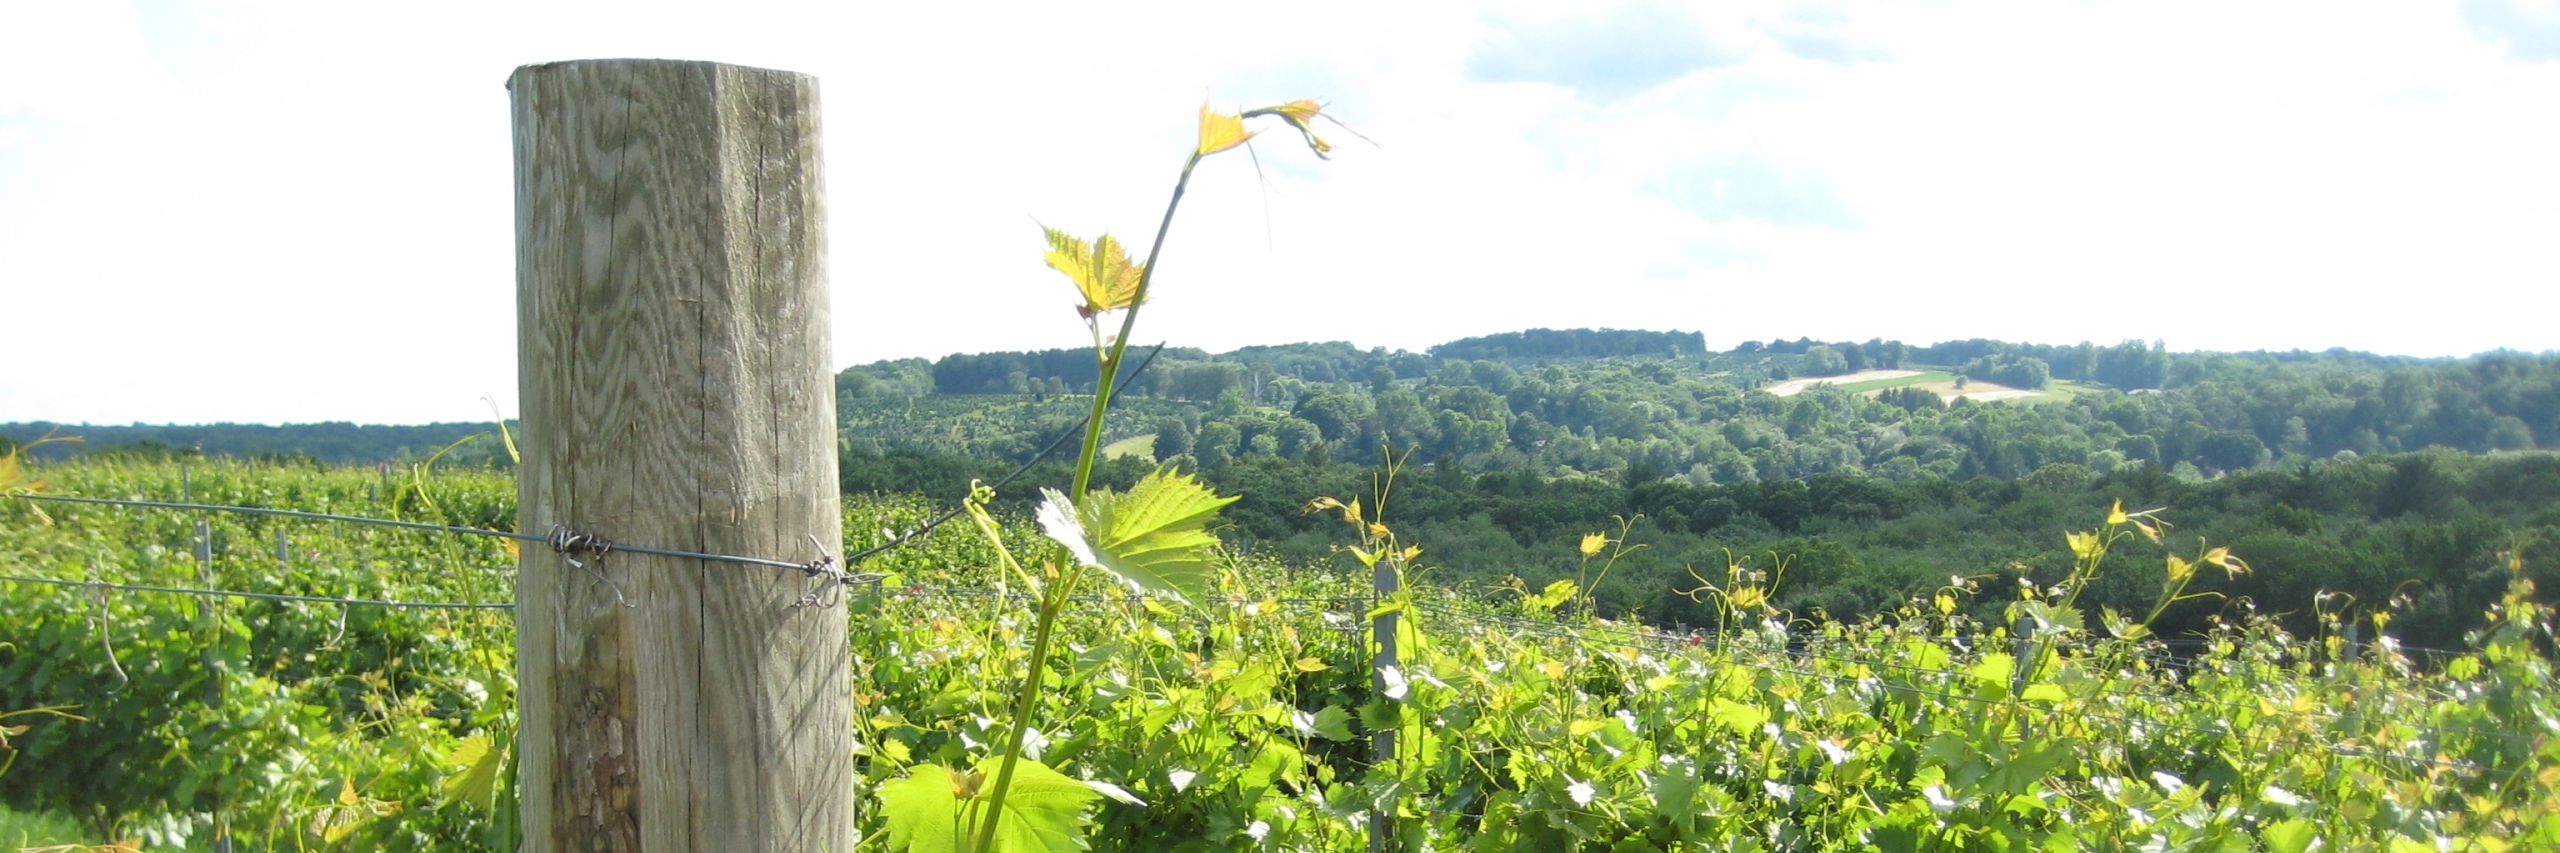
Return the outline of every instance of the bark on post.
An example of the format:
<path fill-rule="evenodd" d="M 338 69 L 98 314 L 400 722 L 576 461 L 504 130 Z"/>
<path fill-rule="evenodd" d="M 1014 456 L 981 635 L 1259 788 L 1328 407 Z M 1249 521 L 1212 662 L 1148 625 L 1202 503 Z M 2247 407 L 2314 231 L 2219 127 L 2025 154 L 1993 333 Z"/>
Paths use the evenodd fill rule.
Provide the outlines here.
<path fill-rule="evenodd" d="M 841 552 L 816 86 L 808 75 L 699 62 L 597 59 L 519 67 L 510 80 L 514 121 L 522 449 L 519 522 L 530 533 L 561 526 L 634 545 L 800 561 Z M 813 581 L 788 570 L 623 553 L 571 561 L 540 546 L 524 548 L 517 582 L 523 851 L 843 851 L 853 847 L 850 699 L 844 611 L 794 606 Z"/>

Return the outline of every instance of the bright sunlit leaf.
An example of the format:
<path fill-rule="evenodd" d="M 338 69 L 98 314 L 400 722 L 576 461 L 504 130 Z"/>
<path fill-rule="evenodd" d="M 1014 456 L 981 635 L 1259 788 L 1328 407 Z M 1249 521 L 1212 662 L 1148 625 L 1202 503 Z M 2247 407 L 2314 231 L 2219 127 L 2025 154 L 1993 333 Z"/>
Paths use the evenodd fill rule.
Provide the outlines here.
<path fill-rule="evenodd" d="M 496 783 L 505 763 L 505 750 L 493 748 L 491 739 L 485 736 L 473 736 L 462 739 L 446 756 L 446 763 L 459 769 L 442 782 L 442 798 L 444 802 L 468 802 L 487 810 L 494 806 Z"/>
<path fill-rule="evenodd" d="M 1109 234 L 1104 234 L 1089 243 L 1059 230 L 1042 226 L 1049 247 L 1046 257 L 1049 266 L 1067 276 L 1084 299 L 1077 309 L 1081 316 L 1089 318 L 1106 311 L 1130 308 L 1140 301 L 1139 286 L 1142 270 L 1131 261 L 1121 243 Z"/>
<path fill-rule="evenodd" d="M 917 765 L 907 776 L 882 783 L 878 791 L 889 832 L 888 849 L 930 853 L 954 850 L 977 829 L 972 822 L 964 825 L 964 816 L 983 808 L 996 759 L 982 762 L 975 773 L 959 773 L 937 765 Z M 1087 782 L 1068 777 L 1035 760 L 1019 759 L 1016 764 L 990 853 L 1075 853 L 1081 849 L 1086 806 L 1105 795 Z"/>
<path fill-rule="evenodd" d="M 1055 490 L 1044 490 L 1045 500 L 1037 515 L 1045 533 L 1067 546 L 1081 563 L 1102 568 L 1139 588 L 1191 601 L 1206 596 L 1214 579 L 1208 560 L 1209 550 L 1218 540 L 1205 528 L 1234 497 L 1221 497 L 1191 475 L 1165 468 L 1143 478 L 1127 492 L 1097 491 L 1077 504 Z"/>
<path fill-rule="evenodd" d="M 1200 111 L 1199 140 L 1195 156 L 1204 157 L 1242 145 L 1254 135 L 1246 130 L 1241 117 L 1217 112 L 1204 102 Z"/>

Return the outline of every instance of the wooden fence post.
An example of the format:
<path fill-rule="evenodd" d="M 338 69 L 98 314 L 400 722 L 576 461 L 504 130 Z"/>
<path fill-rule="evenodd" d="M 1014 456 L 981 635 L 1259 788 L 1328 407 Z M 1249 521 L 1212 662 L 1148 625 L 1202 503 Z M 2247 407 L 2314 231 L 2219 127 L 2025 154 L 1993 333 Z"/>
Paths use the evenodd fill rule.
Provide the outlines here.
<path fill-rule="evenodd" d="M 599 59 L 518 67 L 510 79 L 514 129 L 522 462 L 519 469 L 519 525 L 529 533 L 564 527 L 633 545 L 799 561 L 841 552 L 816 81 L 806 75 L 701 62 Z M 634 554 L 560 555 L 538 546 L 523 549 L 517 585 L 522 851 L 850 851 L 854 844 L 851 708 L 845 611 L 796 604 L 814 581 L 789 570 Z"/>
<path fill-rule="evenodd" d="M 1372 631 L 1377 647 L 1373 668 L 1373 692 L 1383 698 L 1388 688 L 1388 671 L 1399 668 L 1398 630 L 1400 613 L 1388 610 L 1373 617 Z M 1400 590 L 1400 576 L 1394 563 L 1395 557 L 1389 556 L 1375 563 L 1373 577 L 1373 608 Z M 1383 851 L 1391 848 L 1395 839 L 1393 811 L 1374 807 L 1370 815 L 1370 850 Z M 1372 732 L 1372 761 L 1375 766 L 1389 766 L 1395 762 L 1398 750 L 1397 740 L 1398 730 L 1391 728 Z M 1400 679 L 1404 676 L 1399 669 L 1396 676 Z"/>

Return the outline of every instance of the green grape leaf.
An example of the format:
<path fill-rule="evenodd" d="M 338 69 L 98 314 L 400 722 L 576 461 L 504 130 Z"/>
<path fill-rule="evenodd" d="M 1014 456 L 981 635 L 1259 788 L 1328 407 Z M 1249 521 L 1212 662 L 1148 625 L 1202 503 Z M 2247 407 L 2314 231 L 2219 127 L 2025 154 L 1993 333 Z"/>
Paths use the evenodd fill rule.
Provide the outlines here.
<path fill-rule="evenodd" d="M 2017 604 L 2018 611 L 2036 622 L 2031 635 L 2038 638 L 2060 635 L 2083 630 L 2084 620 L 2082 613 L 2076 608 L 2060 606 L 2041 601 L 2024 601 Z"/>
<path fill-rule="evenodd" d="M 2270 851 L 2277 853 L 2306 853 L 2315 838 L 2315 828 L 2310 822 L 2296 818 L 2276 821 L 2261 828 L 2261 836 Z"/>
<path fill-rule="evenodd" d="M 1337 741 L 1349 741 L 1355 738 L 1348 725 L 1351 718 L 1350 713 L 1338 705 L 1329 705 L 1312 714 L 1301 711 L 1291 711 L 1291 724 L 1294 731 L 1301 736 L 1322 738 Z"/>
<path fill-rule="evenodd" d="M 2147 626 L 2131 622 L 2111 607 L 2102 607 L 2101 623 L 2112 635 L 2125 640 L 2139 640 L 2149 634 Z"/>
<path fill-rule="evenodd" d="M 1403 724 L 1402 705 L 1389 702 L 1382 698 L 1374 698 L 1359 709 L 1359 717 L 1363 727 L 1371 732 L 1398 728 Z"/>
<path fill-rule="evenodd" d="M 1122 244 L 1110 235 L 1104 234 L 1089 243 L 1059 230 L 1042 226 L 1049 249 L 1046 255 L 1048 265 L 1067 276 L 1084 299 L 1077 311 L 1088 319 L 1105 311 L 1132 307 L 1137 304 L 1143 269 L 1130 261 Z"/>
<path fill-rule="evenodd" d="M 2026 686 L 2020 698 L 2027 701 L 2058 702 L 2066 701 L 2070 696 L 2058 685 L 2046 681 Z"/>
<path fill-rule="evenodd" d="M 1974 665 L 1968 669 L 1968 673 L 1976 680 L 1986 685 L 2007 686 L 2017 664 L 2016 659 L 2006 653 L 1994 652 L 1985 655 Z"/>
<path fill-rule="evenodd" d="M 924 764 L 912 767 L 907 776 L 882 783 L 878 791 L 889 832 L 889 849 L 933 853 L 958 850 L 960 843 L 963 799 L 957 789 L 965 784 L 973 795 L 977 784 L 969 775 L 957 774 L 939 765 Z"/>
<path fill-rule="evenodd" d="M 1709 715 L 1711 719 L 1736 734 L 1748 735 L 1755 732 L 1770 719 L 1770 713 L 1764 708 L 1754 704 L 1745 704 L 1722 697 L 1716 697 L 1713 701 Z"/>
<path fill-rule="evenodd" d="M 961 839 L 975 831 L 974 814 L 984 806 L 999 758 L 980 762 L 977 772 L 962 774 L 938 765 L 917 765 L 908 776 L 883 783 L 879 792 L 889 831 L 889 849 L 925 853 L 943 853 L 960 850 Z M 1075 853 L 1082 849 L 1082 832 L 1087 822 L 1084 808 L 1104 795 L 1085 782 L 1064 775 L 1037 761 L 1022 758 L 1017 763 L 989 853 Z"/>
<path fill-rule="evenodd" d="M 1569 579 L 1561 579 L 1547 585 L 1541 593 L 1524 598 L 1524 603 L 1531 612 L 1542 613 L 1549 611 L 1572 599 L 1578 591 L 1575 580 Z"/>
<path fill-rule="evenodd" d="M 1663 816 L 1684 833 L 1689 832 L 1696 819 L 1698 810 L 1694 806 L 1700 786 L 1698 779 L 1685 766 L 1668 769 L 1653 779 L 1651 787 L 1656 813 Z"/>
<path fill-rule="evenodd" d="M 462 739 L 446 756 L 446 764 L 462 768 L 442 781 L 442 803 L 467 802 L 488 809 L 493 807 L 498 775 L 504 763 L 504 750 L 492 748 L 491 740 L 485 736 L 473 736 Z"/>
<path fill-rule="evenodd" d="M 1069 548 L 1080 562 L 1102 568 L 1143 589 L 1172 595 L 1187 602 L 1206 596 L 1213 578 L 1206 551 L 1218 541 L 1206 528 L 1220 509 L 1237 498 L 1221 497 L 1191 475 L 1165 468 L 1143 478 L 1127 492 L 1092 492 L 1078 505 L 1054 490 L 1043 490 L 1046 499 L 1037 514 L 1045 533 Z"/>

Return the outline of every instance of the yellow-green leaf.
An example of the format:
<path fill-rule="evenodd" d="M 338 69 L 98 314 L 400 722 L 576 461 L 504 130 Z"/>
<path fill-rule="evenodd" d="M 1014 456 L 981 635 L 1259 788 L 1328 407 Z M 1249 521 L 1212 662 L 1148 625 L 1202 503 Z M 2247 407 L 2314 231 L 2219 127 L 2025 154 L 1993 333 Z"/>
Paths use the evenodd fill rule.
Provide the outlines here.
<path fill-rule="evenodd" d="M 1321 115 L 1341 126 L 1340 122 L 1323 112 L 1324 104 L 1308 99 L 1301 99 L 1278 106 L 1244 112 L 1243 117 L 1251 117 L 1267 115 L 1278 116 L 1300 133 L 1311 149 L 1320 159 L 1328 159 L 1333 146 L 1313 132 L 1313 120 Z"/>
<path fill-rule="evenodd" d="M 1170 594 L 1189 602 L 1207 595 L 1213 579 L 1207 553 L 1218 541 L 1206 528 L 1220 509 L 1237 498 L 1220 496 L 1192 476 L 1166 467 L 1142 479 L 1126 492 L 1094 492 L 1080 502 L 1070 502 L 1064 495 L 1049 489 L 1037 516 L 1047 534 L 1068 547 L 1079 561 L 1108 570 L 1125 581 L 1146 590 Z"/>
<path fill-rule="evenodd" d="M 1213 111 L 1205 101 L 1200 110 L 1200 123 L 1197 156 L 1203 157 L 1240 146 L 1254 135 L 1247 131 L 1240 116 L 1220 113 Z"/>
<path fill-rule="evenodd" d="M 2261 830 L 2261 836 L 2270 851 L 2277 853 L 2306 853 L 2316 838 L 2316 828 L 2312 823 L 2298 818 L 2290 818 L 2266 824 Z"/>
<path fill-rule="evenodd" d="M 1551 583 L 1538 595 L 1532 599 L 1533 609 L 1539 611 L 1550 610 L 1573 598 L 1578 591 L 1576 583 L 1573 579 L 1561 579 Z"/>
<path fill-rule="evenodd" d="M 471 736 L 460 741 L 446 756 L 447 765 L 459 768 L 458 772 L 446 777 L 442 785 L 442 802 L 467 802 L 486 809 L 494 807 L 497 780 L 505 762 L 505 750 L 492 748 L 491 740 L 485 736 Z"/>
<path fill-rule="evenodd" d="M 1747 734 L 1755 732 L 1768 721 L 1770 714 L 1766 709 L 1755 704 L 1745 704 L 1722 697 L 1716 697 L 1712 702 L 1709 715 L 1712 720 L 1722 725 L 1735 734 Z"/>
<path fill-rule="evenodd" d="M 1132 307 L 1140 302 L 1139 286 L 1142 270 L 1130 260 L 1122 244 L 1107 233 L 1089 243 L 1059 230 L 1042 226 L 1049 247 L 1046 257 L 1049 266 L 1067 276 L 1084 300 L 1077 308 L 1081 315 L 1089 318 L 1102 312 Z"/>
<path fill-rule="evenodd" d="M 911 768 L 908 776 L 882 783 L 879 792 L 889 832 L 889 849 L 931 853 L 957 850 L 962 839 L 973 837 L 978 827 L 962 822 L 965 815 L 981 810 L 993 792 L 989 789 L 1001 758 L 981 761 L 973 773 L 959 773 L 937 765 L 919 765 Z M 1031 759 L 1020 759 L 1016 765 L 990 853 L 1075 853 L 1083 847 L 1082 835 L 1087 821 L 1084 808 L 1103 795 L 1093 787 Z"/>
<path fill-rule="evenodd" d="M 1968 669 L 1968 673 L 1976 680 L 1985 684 L 2004 685 L 2010 681 L 2017 660 L 2007 653 L 1994 652 L 1983 656 L 1978 662 Z"/>

